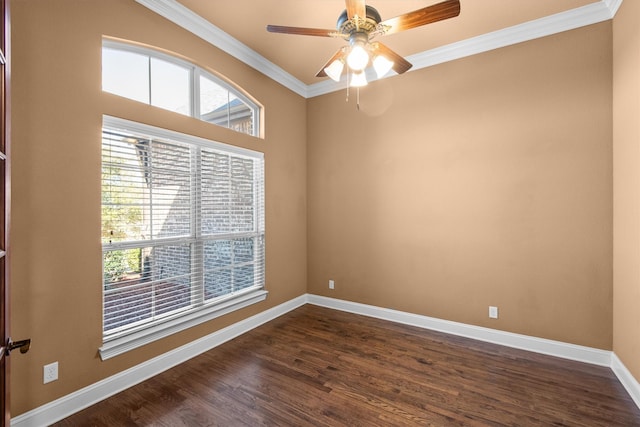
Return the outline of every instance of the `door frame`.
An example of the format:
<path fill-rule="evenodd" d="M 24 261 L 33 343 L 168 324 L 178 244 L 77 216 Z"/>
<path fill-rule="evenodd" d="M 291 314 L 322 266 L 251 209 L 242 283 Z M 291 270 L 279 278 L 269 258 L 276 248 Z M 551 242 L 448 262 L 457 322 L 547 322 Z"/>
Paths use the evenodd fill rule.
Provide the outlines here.
<path fill-rule="evenodd" d="M 1 427 L 10 426 L 10 362 L 6 348 L 10 338 L 9 273 L 8 255 L 9 251 L 10 197 L 11 182 L 10 177 L 10 146 L 9 142 L 10 128 L 10 100 L 9 96 L 10 68 L 9 58 L 10 54 L 10 33 L 9 0 L 0 0 L 0 10 L 2 14 L 0 34 L 0 51 L 3 55 L 0 59 L 2 69 L 0 76 L 0 171 L 2 182 L 0 186 L 0 299 L 0 374 L 0 411 L 2 415 Z"/>

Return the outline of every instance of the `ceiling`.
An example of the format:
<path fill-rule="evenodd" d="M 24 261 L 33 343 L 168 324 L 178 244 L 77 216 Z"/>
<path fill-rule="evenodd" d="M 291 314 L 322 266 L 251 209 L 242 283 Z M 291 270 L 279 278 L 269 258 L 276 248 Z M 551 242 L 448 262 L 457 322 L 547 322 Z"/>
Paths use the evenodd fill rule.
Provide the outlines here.
<path fill-rule="evenodd" d="M 220 37 L 202 35 L 203 28 L 210 23 L 216 31 L 221 30 L 251 50 L 251 55 L 260 57 L 260 61 L 281 69 L 303 87 L 330 83 L 314 76 L 325 63 L 345 43 L 342 39 L 270 33 L 266 31 L 267 24 L 328 29 L 333 29 L 339 15 L 345 8 L 344 0 L 235 0 L 231 1 L 213 0 L 135 0 L 215 44 Z M 503 38 L 515 35 L 515 42 L 534 38 L 612 18 L 622 0 L 461 0 L 461 12 L 458 17 L 382 37 L 378 39 L 403 57 L 412 56 L 409 60 L 414 63 L 414 69 L 421 68 L 411 59 L 445 46 L 467 45 L 488 35 Z M 442 0 L 371 0 L 366 3 L 376 8 L 384 20 L 437 3 Z M 531 34 L 522 40 L 517 39 L 519 28 L 527 28 Z M 504 41 L 495 48 L 510 44 Z"/>

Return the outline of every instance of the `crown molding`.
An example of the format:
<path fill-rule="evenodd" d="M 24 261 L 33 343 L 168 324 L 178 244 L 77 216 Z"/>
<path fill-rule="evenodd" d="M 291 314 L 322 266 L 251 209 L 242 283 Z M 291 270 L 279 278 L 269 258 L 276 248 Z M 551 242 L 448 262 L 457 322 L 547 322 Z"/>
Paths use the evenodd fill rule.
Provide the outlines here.
<path fill-rule="evenodd" d="M 409 56 L 406 59 L 413 64 L 411 72 L 428 67 L 504 47 L 567 31 L 613 19 L 623 0 L 601 0 L 591 4 L 507 28 L 457 42 Z M 347 85 L 344 78 L 337 83 L 329 79 L 311 85 L 307 85 L 295 77 L 195 13 L 174 0 L 135 0 L 139 3 L 206 41 L 286 87 L 304 98 L 311 98 L 344 89 Z M 398 75 L 390 73 L 386 78 Z"/>
<path fill-rule="evenodd" d="M 608 20 L 612 18 L 610 9 L 601 1 L 589 5 L 556 14 L 461 41 L 406 57 L 414 66 L 411 71 L 474 55 L 547 36 L 575 29 Z"/>
<path fill-rule="evenodd" d="M 307 97 L 307 85 L 247 46 L 181 4 L 174 0 L 135 0 L 140 4 L 204 40 L 267 76 L 303 97 Z"/>
<path fill-rule="evenodd" d="M 610 11 L 611 15 L 612 20 L 615 16 L 617 12 L 623 1 L 624 0 L 602 0 Z"/>

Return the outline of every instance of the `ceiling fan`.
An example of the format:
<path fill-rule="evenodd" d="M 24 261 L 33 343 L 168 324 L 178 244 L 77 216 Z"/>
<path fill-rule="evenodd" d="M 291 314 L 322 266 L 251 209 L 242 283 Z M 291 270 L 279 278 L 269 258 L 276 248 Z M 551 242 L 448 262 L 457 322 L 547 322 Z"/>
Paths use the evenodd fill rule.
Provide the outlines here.
<path fill-rule="evenodd" d="M 322 77 L 328 76 L 338 82 L 346 64 L 351 72 L 350 86 L 359 87 L 368 84 L 364 71 L 371 62 L 379 78 L 383 76 L 392 68 L 398 75 L 410 70 L 412 64 L 380 42 L 371 42 L 375 37 L 391 34 L 458 16 L 460 12 L 460 0 L 448 0 L 389 19 L 382 21 L 377 9 L 365 4 L 365 0 L 345 0 L 346 8 L 338 18 L 335 30 L 271 25 L 267 26 L 267 32 L 288 34 L 338 38 L 348 41 L 349 45 L 343 47 L 335 53 L 315 76 Z"/>

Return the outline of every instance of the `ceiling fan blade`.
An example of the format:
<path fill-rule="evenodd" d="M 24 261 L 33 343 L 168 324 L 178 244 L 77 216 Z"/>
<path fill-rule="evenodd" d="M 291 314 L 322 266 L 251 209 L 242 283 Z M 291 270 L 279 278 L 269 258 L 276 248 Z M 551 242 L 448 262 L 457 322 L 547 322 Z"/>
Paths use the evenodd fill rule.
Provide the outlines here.
<path fill-rule="evenodd" d="M 402 74 L 407 71 L 412 67 L 412 64 L 396 53 L 385 45 L 379 42 L 375 42 L 371 44 L 371 48 L 373 49 L 374 53 L 379 53 L 394 63 L 392 69 L 398 74 Z"/>
<path fill-rule="evenodd" d="M 366 13 L 365 0 L 345 0 L 346 4 L 347 13 L 348 19 L 352 19 L 356 15 L 361 18 L 366 19 Z"/>
<path fill-rule="evenodd" d="M 266 29 L 268 32 L 277 33 L 299 35 L 317 36 L 324 37 L 336 37 L 337 34 L 335 30 L 323 29 L 308 28 L 296 27 L 285 26 L 271 25 L 267 25 Z"/>
<path fill-rule="evenodd" d="M 386 27 L 385 34 L 391 34 L 439 21 L 455 17 L 460 14 L 460 4 L 459 0 L 448 0 L 443 2 L 383 21 L 379 24 Z"/>
<path fill-rule="evenodd" d="M 331 64 L 336 60 L 341 58 L 342 57 L 346 56 L 345 54 L 345 50 L 346 49 L 342 48 L 336 52 L 322 67 L 318 73 L 317 72 L 316 77 L 326 77 L 327 75 L 325 71 L 325 68 L 329 66 Z"/>

